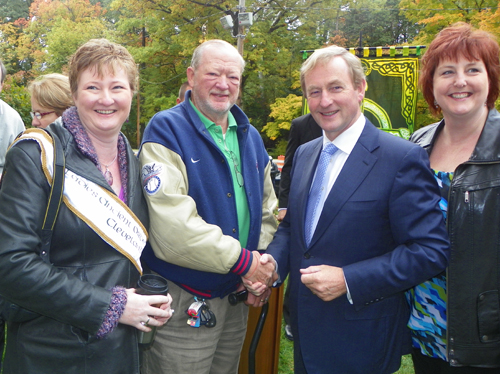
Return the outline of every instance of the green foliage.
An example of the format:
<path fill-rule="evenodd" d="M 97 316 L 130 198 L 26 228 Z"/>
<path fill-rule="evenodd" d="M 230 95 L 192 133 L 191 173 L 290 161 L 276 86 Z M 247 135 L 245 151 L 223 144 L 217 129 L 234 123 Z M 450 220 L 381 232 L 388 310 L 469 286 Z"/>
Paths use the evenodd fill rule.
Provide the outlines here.
<path fill-rule="evenodd" d="M 12 22 L 20 18 L 28 18 L 28 9 L 32 1 L 20 0 L 0 0 L 0 14 L 3 20 L 7 22 Z"/>
<path fill-rule="evenodd" d="M 438 121 L 442 118 L 441 117 L 437 117 L 431 114 L 428 109 L 428 105 L 423 96 L 419 90 L 417 98 L 417 102 L 416 115 L 414 132 L 420 128 Z"/>
<path fill-rule="evenodd" d="M 419 29 L 418 25 L 409 21 L 405 16 L 399 14 L 398 4 L 399 0 L 370 0 L 363 3 L 359 3 L 358 7 L 346 12 L 343 18 L 344 24 L 342 30 L 342 34 L 347 40 L 346 47 L 355 47 L 360 45 L 360 36 L 362 46 L 388 46 L 407 43 L 413 39 L 417 33 Z"/>
<path fill-rule="evenodd" d="M 302 103 L 302 97 L 290 93 L 286 98 L 278 98 L 274 104 L 271 104 L 271 112 L 269 116 L 275 120 L 266 124 L 261 131 L 265 132 L 268 137 L 273 140 L 277 139 L 281 134 L 281 130 L 290 130 L 291 121 L 301 115 Z"/>
<path fill-rule="evenodd" d="M 429 44 L 440 30 L 450 25 L 459 21 L 470 23 L 476 26 L 484 19 L 484 16 L 491 12 L 487 8 L 497 9 L 498 5 L 498 0 L 484 0 L 480 1 L 472 0 L 463 0 L 459 1 L 453 0 L 400 0 L 400 6 L 401 12 L 409 21 L 423 26 L 415 39 L 416 44 Z"/>
<path fill-rule="evenodd" d="M 50 72 L 58 72 L 63 71 L 68 63 L 68 59 L 76 50 L 80 45 L 93 38 L 106 38 L 113 40 L 112 32 L 107 29 L 101 20 L 89 17 L 84 18 L 86 19 L 76 22 L 69 19 L 59 19 L 55 22 L 51 32 L 46 36 L 47 48 L 47 54 L 45 60 L 42 64 L 44 73 Z"/>
<path fill-rule="evenodd" d="M 23 121 L 26 127 L 30 127 L 31 123 L 31 117 L 29 113 L 31 109 L 31 103 L 29 95 L 27 91 L 24 87 L 19 85 L 12 77 L 7 77 L 6 81 L 4 82 L 3 89 L 1 93 L 0 98 L 11 106 L 20 114 Z"/>
<path fill-rule="evenodd" d="M 235 45 L 241 40 L 244 57 L 247 63 L 242 82 L 241 106 L 250 118 L 252 123 L 262 134 L 266 147 L 275 155 L 284 153 L 290 121 L 300 114 L 300 85 L 298 81 L 298 72 L 303 61 L 301 51 L 316 49 L 329 44 L 336 44 L 348 47 L 359 45 L 360 35 L 363 46 L 381 46 L 399 44 L 428 44 L 440 29 L 462 19 L 500 36 L 500 13 L 497 2 L 493 0 L 474 1 L 398 0 L 283 0 L 278 3 L 272 0 L 247 1 L 246 11 L 253 14 L 254 24 L 242 30 L 245 38 L 235 38 L 239 28 L 224 30 L 218 19 L 229 14 L 237 25 L 238 8 L 236 2 L 227 0 L 147 0 L 0 0 L 0 55 L 20 89 L 36 76 L 50 72 L 64 72 L 70 55 L 84 42 L 92 38 L 105 37 L 125 45 L 133 55 L 140 68 L 140 83 L 139 108 L 134 104 L 129 122 L 123 126 L 132 143 L 136 143 L 138 110 L 140 134 L 154 113 L 174 106 L 180 84 L 186 80 L 186 73 L 194 48 L 205 40 L 216 38 L 223 39 Z M 420 99 L 416 126 L 437 120 L 430 117 L 424 101 Z M 14 101 L 16 105 L 23 105 L 21 100 Z"/>

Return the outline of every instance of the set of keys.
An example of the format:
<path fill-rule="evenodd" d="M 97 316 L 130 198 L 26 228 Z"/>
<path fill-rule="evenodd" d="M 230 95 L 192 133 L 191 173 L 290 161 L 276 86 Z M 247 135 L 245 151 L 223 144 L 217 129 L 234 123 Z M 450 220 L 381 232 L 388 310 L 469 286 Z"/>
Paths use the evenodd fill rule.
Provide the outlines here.
<path fill-rule="evenodd" d="M 186 311 L 186 313 L 189 317 L 186 323 L 192 327 L 198 328 L 203 325 L 209 328 L 213 328 L 216 324 L 216 319 L 215 315 L 209 308 L 205 300 L 206 299 L 199 299 L 196 297 L 194 297 L 194 301 Z"/>

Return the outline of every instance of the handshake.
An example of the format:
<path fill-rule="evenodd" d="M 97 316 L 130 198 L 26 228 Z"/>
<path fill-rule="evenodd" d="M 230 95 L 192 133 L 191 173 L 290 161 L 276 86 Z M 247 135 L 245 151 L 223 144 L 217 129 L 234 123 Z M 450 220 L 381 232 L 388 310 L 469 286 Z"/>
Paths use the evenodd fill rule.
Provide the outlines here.
<path fill-rule="evenodd" d="M 275 260 L 271 255 L 267 254 L 260 255 L 259 251 L 252 251 L 253 257 L 252 265 L 248 273 L 242 276 L 243 286 L 241 289 L 245 288 L 249 291 L 248 298 L 246 303 L 251 305 L 258 306 L 267 302 L 271 291 L 271 287 L 278 279 L 277 268 Z"/>

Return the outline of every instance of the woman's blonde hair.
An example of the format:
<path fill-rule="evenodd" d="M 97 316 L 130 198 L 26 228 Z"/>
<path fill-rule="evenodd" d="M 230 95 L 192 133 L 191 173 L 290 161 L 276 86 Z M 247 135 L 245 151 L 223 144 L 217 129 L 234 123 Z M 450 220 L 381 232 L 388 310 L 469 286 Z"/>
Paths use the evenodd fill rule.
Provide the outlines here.
<path fill-rule="evenodd" d="M 58 116 L 61 116 L 64 111 L 73 105 L 73 102 L 68 77 L 61 74 L 53 73 L 40 76 L 30 83 L 28 87 L 28 90 L 32 98 L 33 98 L 43 107 L 53 109 Z"/>

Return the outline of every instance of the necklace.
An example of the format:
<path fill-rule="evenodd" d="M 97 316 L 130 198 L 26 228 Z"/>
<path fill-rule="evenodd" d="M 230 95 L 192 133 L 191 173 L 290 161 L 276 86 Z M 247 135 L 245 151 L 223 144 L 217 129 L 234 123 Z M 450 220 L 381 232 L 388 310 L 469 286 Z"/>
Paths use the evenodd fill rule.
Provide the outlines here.
<path fill-rule="evenodd" d="M 117 158 L 118 152 L 117 152 L 114 158 L 109 164 L 105 165 L 104 166 L 106 170 L 103 172 L 101 167 L 101 172 L 109 185 L 112 186 L 113 182 L 113 178 L 112 174 L 109 169 L 109 165 L 110 166 L 115 162 Z M 100 165 L 104 165 L 102 164 L 100 163 Z"/>

